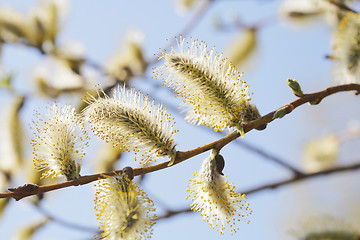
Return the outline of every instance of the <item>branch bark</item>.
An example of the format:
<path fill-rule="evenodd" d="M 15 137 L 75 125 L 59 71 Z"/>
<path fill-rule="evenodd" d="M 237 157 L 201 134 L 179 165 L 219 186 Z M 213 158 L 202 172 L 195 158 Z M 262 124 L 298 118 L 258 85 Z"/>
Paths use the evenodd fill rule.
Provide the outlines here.
<path fill-rule="evenodd" d="M 56 190 L 71 186 L 83 185 L 106 177 L 107 176 L 112 176 L 116 174 L 121 174 L 122 170 L 112 172 L 83 176 L 77 179 L 51 185 L 38 186 L 33 184 L 26 184 L 13 188 L 9 188 L 10 192 L 0 193 L 0 198 L 14 198 L 15 200 L 19 200 L 25 197 Z M 194 149 L 186 151 L 177 151 L 176 159 L 173 165 L 169 166 L 169 161 L 152 166 L 134 169 L 134 176 L 141 175 L 167 168 L 182 162 L 190 158 L 214 148 L 219 151 L 226 145 L 240 136 L 239 132 L 234 132 L 218 140 Z M 340 92 L 355 91 L 356 95 L 360 94 L 360 84 L 346 84 L 327 88 L 328 89 L 310 94 L 306 94 L 302 97 L 285 105 L 278 109 L 285 109 L 286 114 L 291 113 L 296 108 L 308 102 L 313 102 L 320 103 L 321 100 L 333 94 Z M 276 110 L 254 121 L 244 124 L 244 129 L 245 133 L 273 121 L 273 117 L 277 110 Z M 294 179 L 301 179 L 306 177 L 309 175 L 296 174 Z"/>

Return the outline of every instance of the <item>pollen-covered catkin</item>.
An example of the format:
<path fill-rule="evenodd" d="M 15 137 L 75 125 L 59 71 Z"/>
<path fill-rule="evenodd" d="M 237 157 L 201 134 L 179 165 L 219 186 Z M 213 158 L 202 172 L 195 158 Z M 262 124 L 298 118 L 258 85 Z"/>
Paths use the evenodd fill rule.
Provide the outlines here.
<path fill-rule="evenodd" d="M 90 104 L 84 111 L 85 119 L 89 122 L 94 133 L 107 142 L 119 147 L 124 151 L 132 151 L 139 155 L 142 163 L 146 164 L 158 157 L 163 157 L 167 156 L 173 160 L 176 152 L 175 149 L 174 136 L 177 130 L 173 130 L 174 124 L 174 120 L 171 115 L 166 113 L 166 109 L 160 104 L 157 106 L 146 96 L 132 89 L 130 90 L 119 86 L 114 90 L 112 98 L 106 96 L 103 98 L 94 98 L 88 99 Z"/>
<path fill-rule="evenodd" d="M 189 43 L 181 36 L 177 41 L 179 50 L 177 51 L 172 47 L 171 52 L 163 51 L 159 59 L 164 59 L 164 64 L 160 67 L 155 69 L 155 77 L 163 79 L 166 86 L 172 88 L 176 94 L 184 99 L 184 108 L 186 112 L 186 120 L 191 123 L 199 125 L 202 124 L 212 128 L 216 131 L 233 128 L 239 131 L 243 134 L 243 123 L 259 118 L 260 114 L 254 104 L 250 103 L 251 97 L 249 92 L 247 83 L 240 79 L 241 73 L 237 71 L 234 65 L 220 55 L 214 52 L 214 48 L 208 49 L 206 43 L 195 40 Z"/>
<path fill-rule="evenodd" d="M 240 194 L 235 192 L 235 187 L 231 185 L 228 181 L 225 181 L 222 175 L 222 162 L 217 157 L 217 152 L 213 149 L 210 156 L 204 160 L 204 161 L 199 172 L 194 172 L 194 178 L 189 180 L 188 189 L 189 194 L 186 199 L 190 198 L 194 202 L 190 205 L 192 210 L 200 213 L 204 221 L 208 222 L 211 228 L 214 228 L 222 234 L 223 234 L 227 226 L 230 230 L 231 235 L 237 231 L 236 222 L 240 221 L 243 219 L 248 223 L 247 217 L 252 213 L 246 200 L 245 194 Z"/>
<path fill-rule="evenodd" d="M 153 201 L 148 198 L 147 194 L 140 189 L 140 188 L 125 175 L 120 176 L 118 175 L 114 177 L 107 177 L 106 179 L 100 180 L 96 183 L 95 204 L 96 216 L 100 223 L 100 228 L 104 231 L 95 239 L 106 239 L 110 240 L 121 239 L 137 239 L 150 238 L 152 233 L 152 226 L 156 223 L 152 221 L 156 216 L 154 213 L 155 210 Z"/>
<path fill-rule="evenodd" d="M 33 160 L 35 167 L 38 171 L 44 171 L 42 175 L 44 177 L 52 176 L 54 178 L 60 175 L 65 176 L 67 180 L 75 179 L 79 177 L 81 165 L 80 163 L 85 154 L 84 148 L 88 146 L 88 136 L 85 130 L 84 124 L 73 108 L 69 105 L 58 105 L 56 102 L 47 107 L 48 112 L 43 115 L 39 112 L 34 113 L 37 120 L 33 120 L 35 131 L 35 135 L 32 140 L 33 152 L 34 155 Z"/>
<path fill-rule="evenodd" d="M 343 18 L 339 24 L 337 32 L 335 36 L 334 47 L 334 52 L 331 58 L 338 64 L 334 67 L 335 79 L 336 81 L 342 83 L 360 83 L 360 15 L 357 13 L 349 12 Z"/>

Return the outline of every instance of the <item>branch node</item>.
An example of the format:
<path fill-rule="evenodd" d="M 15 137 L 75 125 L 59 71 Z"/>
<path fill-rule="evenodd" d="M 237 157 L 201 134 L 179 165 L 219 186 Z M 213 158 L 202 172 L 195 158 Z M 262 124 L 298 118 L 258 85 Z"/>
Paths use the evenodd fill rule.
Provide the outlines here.
<path fill-rule="evenodd" d="M 290 103 L 290 104 L 287 105 L 287 114 L 291 113 L 295 108 L 295 106 L 294 105 Z"/>
<path fill-rule="evenodd" d="M 24 184 L 24 185 L 11 188 L 8 188 L 8 190 L 14 193 L 13 198 L 17 201 L 18 201 L 23 198 L 30 195 L 34 195 L 38 193 L 39 186 L 35 184 Z"/>
<path fill-rule="evenodd" d="M 296 170 L 297 171 L 294 171 L 293 179 L 296 180 L 298 180 L 303 178 L 307 175 L 306 174 Z"/>
<path fill-rule="evenodd" d="M 8 188 L 8 190 L 16 194 L 26 194 L 36 192 L 38 190 L 39 186 L 35 184 L 24 184 L 24 185 L 11 188 Z"/>
<path fill-rule="evenodd" d="M 73 182 L 73 186 L 79 186 L 80 185 L 80 181 L 78 177 L 77 179 L 74 179 Z"/>

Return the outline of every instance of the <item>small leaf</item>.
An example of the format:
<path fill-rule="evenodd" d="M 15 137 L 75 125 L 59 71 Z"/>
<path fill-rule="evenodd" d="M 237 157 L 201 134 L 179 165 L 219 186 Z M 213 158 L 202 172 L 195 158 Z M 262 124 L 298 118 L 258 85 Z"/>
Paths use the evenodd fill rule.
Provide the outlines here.
<path fill-rule="evenodd" d="M 284 117 L 287 113 L 286 112 L 286 107 L 281 107 L 283 108 L 278 109 L 273 116 L 273 119 L 280 118 Z"/>
<path fill-rule="evenodd" d="M 292 90 L 296 96 L 300 97 L 304 96 L 304 95 L 299 84 L 296 80 L 288 79 L 287 82 L 288 85 Z"/>

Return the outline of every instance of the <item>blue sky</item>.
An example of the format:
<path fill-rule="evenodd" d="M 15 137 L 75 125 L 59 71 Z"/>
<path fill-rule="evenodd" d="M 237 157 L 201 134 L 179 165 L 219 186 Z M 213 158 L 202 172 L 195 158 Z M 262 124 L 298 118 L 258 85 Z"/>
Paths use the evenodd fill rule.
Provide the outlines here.
<path fill-rule="evenodd" d="M 214 1 L 206 14 L 188 36 L 204 41 L 210 46 L 215 45 L 216 51 L 222 52 L 236 35 L 237 31 L 217 31 L 212 24 L 215 15 L 227 19 L 236 13 L 248 24 L 269 18 L 275 20 L 259 30 L 257 55 L 253 66 L 247 70 L 239 68 L 253 93 L 253 101 L 263 115 L 293 101 L 295 97 L 286 83 L 287 78 L 297 79 L 305 92 L 316 92 L 334 84 L 331 73 L 332 63 L 324 57 L 332 52 L 331 39 L 332 33 L 324 22 L 301 27 L 296 27 L 277 18 L 278 7 L 281 1 Z M 313 216 L 334 216 L 359 226 L 360 209 L 356 204 L 360 196 L 360 188 L 354 184 L 359 180 L 360 175 L 355 172 L 325 176 L 275 189 L 249 195 L 248 200 L 253 211 L 250 224 L 240 223 L 238 233 L 233 236 L 227 235 L 221 236 L 204 222 L 197 213 L 183 214 L 158 222 L 154 227 L 153 240 L 178 239 L 295 239 L 288 231 L 299 228 L 300 222 L 307 221 Z M 86 57 L 101 64 L 112 54 L 128 31 L 135 28 L 144 32 L 146 57 L 150 58 L 167 44 L 166 39 L 172 39 L 192 17 L 194 10 L 183 16 L 176 13 L 174 1 L 92 1 L 78 0 L 71 1 L 67 19 L 59 36 L 59 41 L 76 40 L 84 45 Z M 304 105 L 282 119 L 274 121 L 263 131 L 252 131 L 239 141 L 245 141 L 281 158 L 298 168 L 302 169 L 301 158 L 304 146 L 308 140 L 330 133 L 345 130 L 348 122 L 359 119 L 359 98 L 350 94 L 342 93 L 330 97 L 317 106 Z M 241 191 L 290 177 L 290 172 L 232 142 L 221 151 L 226 160 L 225 172 L 229 179 Z M 169 169 L 149 174 L 144 181 L 143 188 L 159 207 L 159 216 L 163 205 L 173 210 L 181 209 L 190 205 L 186 198 L 186 183 L 209 153 L 204 153 Z M 46 194 L 46 199 L 41 203 L 46 210 L 64 220 L 86 226 L 97 227 L 93 206 L 94 188 L 90 185 L 69 188 Z M 43 61 L 43 57 L 35 51 L 19 46 L 4 47 L 2 59 L 5 68 L 16 71 L 15 88 L 25 94 L 31 87 L 31 70 Z M 19 202 L 11 201 L 0 222 L 0 233 L 7 240 L 19 227 L 41 218 L 41 214 L 25 199 Z M 219 139 L 219 135 L 204 127 L 196 127 L 183 122 L 182 115 L 172 112 L 177 122 L 175 128 L 181 131 L 176 135 L 177 149 L 188 150 Z M 91 239 L 92 233 L 74 230 L 52 222 L 35 235 L 33 239 L 63 239 L 74 240 Z M 339 163 L 346 164 L 359 159 L 359 139 L 342 145 Z M 42 97 L 29 102 L 23 114 L 24 129 L 29 127 L 34 107 L 51 101 Z M 8 5 L 25 12 L 38 1 L 0 0 L 1 5 Z M 167 90 L 157 90 L 155 98 L 165 102 L 178 103 Z M 93 164 L 84 157 L 82 175 L 94 173 Z M 142 91 L 151 91 L 142 78 L 134 79 L 133 85 Z M 138 166 L 129 153 L 119 167 L 127 165 Z M 98 142 L 90 142 L 89 157 L 95 154 Z M 2 105 L 8 102 L 9 95 L 1 91 L 0 100 Z M 21 177 L 12 184 L 23 184 Z M 152 77 L 151 68 L 147 72 L 147 77 Z"/>

